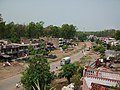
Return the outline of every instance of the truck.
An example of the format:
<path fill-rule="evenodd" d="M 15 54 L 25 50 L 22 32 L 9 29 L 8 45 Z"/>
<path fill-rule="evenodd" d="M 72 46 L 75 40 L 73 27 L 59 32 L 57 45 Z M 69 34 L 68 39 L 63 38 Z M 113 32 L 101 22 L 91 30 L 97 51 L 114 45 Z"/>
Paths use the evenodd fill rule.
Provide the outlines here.
<path fill-rule="evenodd" d="M 62 58 L 61 62 L 60 60 L 60 65 L 62 66 L 66 64 L 70 64 L 71 62 L 71 58 L 69 57 L 64 57 L 66 58 Z"/>

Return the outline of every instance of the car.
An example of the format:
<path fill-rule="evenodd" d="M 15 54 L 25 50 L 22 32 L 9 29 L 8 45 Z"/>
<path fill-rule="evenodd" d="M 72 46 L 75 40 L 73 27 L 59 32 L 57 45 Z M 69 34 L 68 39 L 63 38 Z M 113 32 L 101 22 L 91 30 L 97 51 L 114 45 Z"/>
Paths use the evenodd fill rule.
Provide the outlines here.
<path fill-rule="evenodd" d="M 57 55 L 53 54 L 49 54 L 51 55 L 48 55 L 48 58 L 54 59 L 57 58 Z"/>
<path fill-rule="evenodd" d="M 90 51 L 90 48 L 88 47 L 84 49 L 86 50 L 84 51 Z"/>

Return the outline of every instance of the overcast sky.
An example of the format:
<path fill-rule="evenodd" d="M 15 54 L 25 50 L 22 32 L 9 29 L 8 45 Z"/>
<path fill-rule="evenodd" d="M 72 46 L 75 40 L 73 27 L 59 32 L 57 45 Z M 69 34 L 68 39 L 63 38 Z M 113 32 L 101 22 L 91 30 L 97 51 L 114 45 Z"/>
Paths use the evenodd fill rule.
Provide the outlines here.
<path fill-rule="evenodd" d="M 0 0 L 0 13 L 1 13 L 4 20 L 4 21 L 9 22 L 13 21 L 16 23 L 26 24 L 32 21 L 35 22 L 43 21 L 45 22 L 45 26 L 51 25 L 55 25 L 60 26 L 63 24 L 67 23 L 68 24 L 72 24 L 78 27 L 79 30 L 91 31 L 109 29 L 120 29 L 120 0 Z"/>

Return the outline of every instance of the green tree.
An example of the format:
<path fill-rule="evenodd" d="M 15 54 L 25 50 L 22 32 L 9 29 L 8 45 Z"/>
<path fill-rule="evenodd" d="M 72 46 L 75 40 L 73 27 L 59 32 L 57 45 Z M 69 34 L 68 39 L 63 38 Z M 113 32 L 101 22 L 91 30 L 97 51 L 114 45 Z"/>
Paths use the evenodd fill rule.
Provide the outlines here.
<path fill-rule="evenodd" d="M 110 48 L 110 44 L 106 44 L 108 51 Z"/>
<path fill-rule="evenodd" d="M 36 33 L 35 34 L 37 38 L 41 36 L 43 36 L 43 28 L 44 22 L 42 21 L 38 22 L 36 24 L 36 30 L 35 28 Z"/>
<path fill-rule="evenodd" d="M 6 38 L 9 38 L 11 41 L 11 38 L 14 36 L 13 32 L 14 34 L 14 22 L 9 22 L 11 23 L 6 24 L 6 32 L 8 32 Z"/>
<path fill-rule="evenodd" d="M 98 44 L 102 45 L 103 41 L 102 43 L 102 40 L 97 39 L 96 42 Z"/>
<path fill-rule="evenodd" d="M 72 77 L 75 73 L 77 70 L 77 66 L 76 68 L 75 64 L 67 64 L 62 67 L 63 73 L 63 75 L 66 79 L 67 77 L 68 83 L 70 83 L 70 78 L 72 78 Z"/>
<path fill-rule="evenodd" d="M 105 49 L 102 45 L 100 46 L 96 46 L 94 49 L 94 51 L 97 51 L 101 53 L 102 55 L 105 51 Z"/>
<path fill-rule="evenodd" d="M 80 74 L 80 78 L 83 77 L 83 73 L 84 67 L 79 64 L 81 63 L 77 61 L 75 62 L 74 63 L 77 68 L 77 72 L 76 73 Z"/>
<path fill-rule="evenodd" d="M 34 55 L 38 53 L 37 52 L 32 45 L 29 45 L 28 50 L 30 55 Z"/>
<path fill-rule="evenodd" d="M 116 51 L 120 51 L 120 45 L 117 45 L 116 47 Z"/>
<path fill-rule="evenodd" d="M 105 52 L 105 49 L 102 45 L 100 48 L 99 46 L 99 51 L 101 54 Z"/>
<path fill-rule="evenodd" d="M 61 36 L 66 39 L 73 39 L 76 34 L 76 26 L 74 26 L 71 24 L 72 25 L 64 24 L 63 24 L 61 28 Z"/>
<path fill-rule="evenodd" d="M 48 55 L 50 52 L 51 51 L 46 48 L 46 45 L 44 41 L 41 41 L 40 45 L 40 49 L 38 51 L 37 49 L 37 54 L 40 54 L 44 56 L 48 56 Z"/>
<path fill-rule="evenodd" d="M 50 25 L 51 26 L 47 26 L 44 30 L 44 35 L 48 36 L 48 37 L 52 36 L 51 37 L 59 38 L 60 36 L 60 28 L 56 26 Z"/>
<path fill-rule="evenodd" d="M 6 27 L 6 38 L 10 38 L 8 39 L 11 40 L 13 42 L 19 42 L 20 40 L 20 34 L 19 36 L 20 32 L 22 32 L 21 30 L 23 29 L 17 27 L 19 27 L 19 24 L 15 24 L 14 22 L 11 22 L 7 24 Z M 24 33 L 25 32 L 23 32 L 23 33 Z"/>
<path fill-rule="evenodd" d="M 30 38 L 35 38 L 36 34 L 35 36 L 36 30 L 36 26 L 34 22 L 30 22 L 27 29 L 27 36 Z"/>
<path fill-rule="evenodd" d="M 53 36 L 53 25 L 49 25 L 51 26 L 47 26 L 44 30 L 45 37 L 46 36 L 48 37 Z"/>
<path fill-rule="evenodd" d="M 52 36 L 56 38 L 60 38 L 61 37 L 60 34 L 61 34 L 60 27 L 55 26 L 51 29 L 53 29 L 53 33 Z"/>
<path fill-rule="evenodd" d="M 0 14 L 0 23 L 3 22 L 2 14 Z"/>
<path fill-rule="evenodd" d="M 16 24 L 15 27 L 16 37 L 20 39 L 20 37 L 25 37 L 26 32 L 25 28 L 26 30 L 26 26 L 21 24 Z"/>
<path fill-rule="evenodd" d="M 80 64 L 78 61 L 74 63 L 77 68 L 77 70 L 75 74 L 74 74 L 72 78 L 74 85 L 74 90 L 79 90 L 80 86 L 82 85 L 82 81 L 80 80 L 82 76 L 83 78 L 83 69 L 84 69 Z"/>
<path fill-rule="evenodd" d="M 5 38 L 6 34 L 5 36 L 6 31 L 5 26 L 5 21 L 4 23 L 1 13 L 0 16 L 0 39 L 1 39 Z"/>
<path fill-rule="evenodd" d="M 89 40 L 92 42 L 94 42 L 95 41 L 93 37 Z"/>
<path fill-rule="evenodd" d="M 6 32 L 5 26 L 5 22 L 0 22 L 0 39 L 6 38 L 5 37 L 6 35 L 5 30 Z"/>
<path fill-rule="evenodd" d="M 115 35 L 115 30 L 114 29 L 111 29 L 107 30 L 100 31 L 92 32 L 85 32 L 90 35 L 94 35 L 100 37 L 114 37 Z"/>
<path fill-rule="evenodd" d="M 52 79 L 54 78 L 52 73 L 50 73 L 50 67 L 48 62 L 47 59 L 42 56 L 35 56 L 34 58 L 30 59 L 30 60 L 28 68 L 26 68 L 26 69 L 23 73 L 23 75 L 21 79 L 21 83 L 22 83 L 24 88 L 27 90 L 33 90 L 33 86 L 35 89 L 36 90 L 37 87 L 36 87 L 35 83 L 39 83 L 40 90 L 44 90 L 44 89 L 47 85 L 47 89 L 45 90 L 49 90 L 49 87 Z"/>
<path fill-rule="evenodd" d="M 117 30 L 115 34 L 115 38 L 116 40 L 120 40 L 120 30 Z"/>
<path fill-rule="evenodd" d="M 40 45 L 40 49 L 36 50 L 35 49 L 32 45 L 29 45 L 28 49 L 29 51 L 30 56 L 31 55 L 35 55 L 39 54 L 40 55 L 47 56 L 50 52 L 50 51 L 46 49 L 46 45 L 44 41 L 43 43 L 42 40 L 39 45 Z"/>
<path fill-rule="evenodd" d="M 78 37 L 78 40 L 83 41 L 85 41 L 87 38 L 87 34 L 84 32 L 79 31 L 77 32 L 76 33 L 76 37 Z"/>
<path fill-rule="evenodd" d="M 68 45 L 63 45 L 62 47 L 63 51 L 67 49 L 68 49 Z"/>
<path fill-rule="evenodd" d="M 78 74 L 73 75 L 72 79 L 73 79 L 74 86 L 74 90 L 80 90 L 80 86 L 82 85 L 82 81 L 79 79 L 81 79 L 80 74 L 76 73 Z"/>

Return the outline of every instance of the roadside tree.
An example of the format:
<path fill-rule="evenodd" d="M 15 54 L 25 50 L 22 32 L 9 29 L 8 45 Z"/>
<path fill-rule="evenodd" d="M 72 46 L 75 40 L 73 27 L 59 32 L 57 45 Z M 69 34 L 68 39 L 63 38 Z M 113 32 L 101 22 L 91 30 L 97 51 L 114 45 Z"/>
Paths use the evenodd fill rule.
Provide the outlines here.
<path fill-rule="evenodd" d="M 37 54 L 37 53 L 33 46 L 31 44 L 28 48 L 29 52 L 30 55 L 34 55 Z"/>
<path fill-rule="evenodd" d="M 80 87 L 82 84 L 81 78 L 83 77 L 83 69 L 84 69 L 80 64 L 78 61 L 74 63 L 77 68 L 77 70 L 75 74 L 74 74 L 72 78 L 74 85 L 74 90 L 80 90 Z"/>
<path fill-rule="evenodd" d="M 50 67 L 48 61 L 47 63 L 47 59 L 42 56 L 35 56 L 34 58 L 30 59 L 29 65 L 27 69 L 26 67 L 26 69 L 23 73 L 23 75 L 21 79 L 21 83 L 22 83 L 24 88 L 27 90 L 33 90 L 33 86 L 35 89 L 36 90 L 37 87 L 36 87 L 35 83 L 39 83 L 40 90 L 44 90 L 45 86 L 46 87 L 48 88 L 45 90 L 49 90 L 50 84 L 52 80 L 54 77 L 52 73 L 50 71 Z"/>
<path fill-rule="evenodd" d="M 67 64 L 62 67 L 63 73 L 63 75 L 66 79 L 67 77 L 68 83 L 70 83 L 70 78 L 72 78 L 72 76 L 76 73 L 77 69 L 78 68 L 74 65 L 76 64 Z"/>

